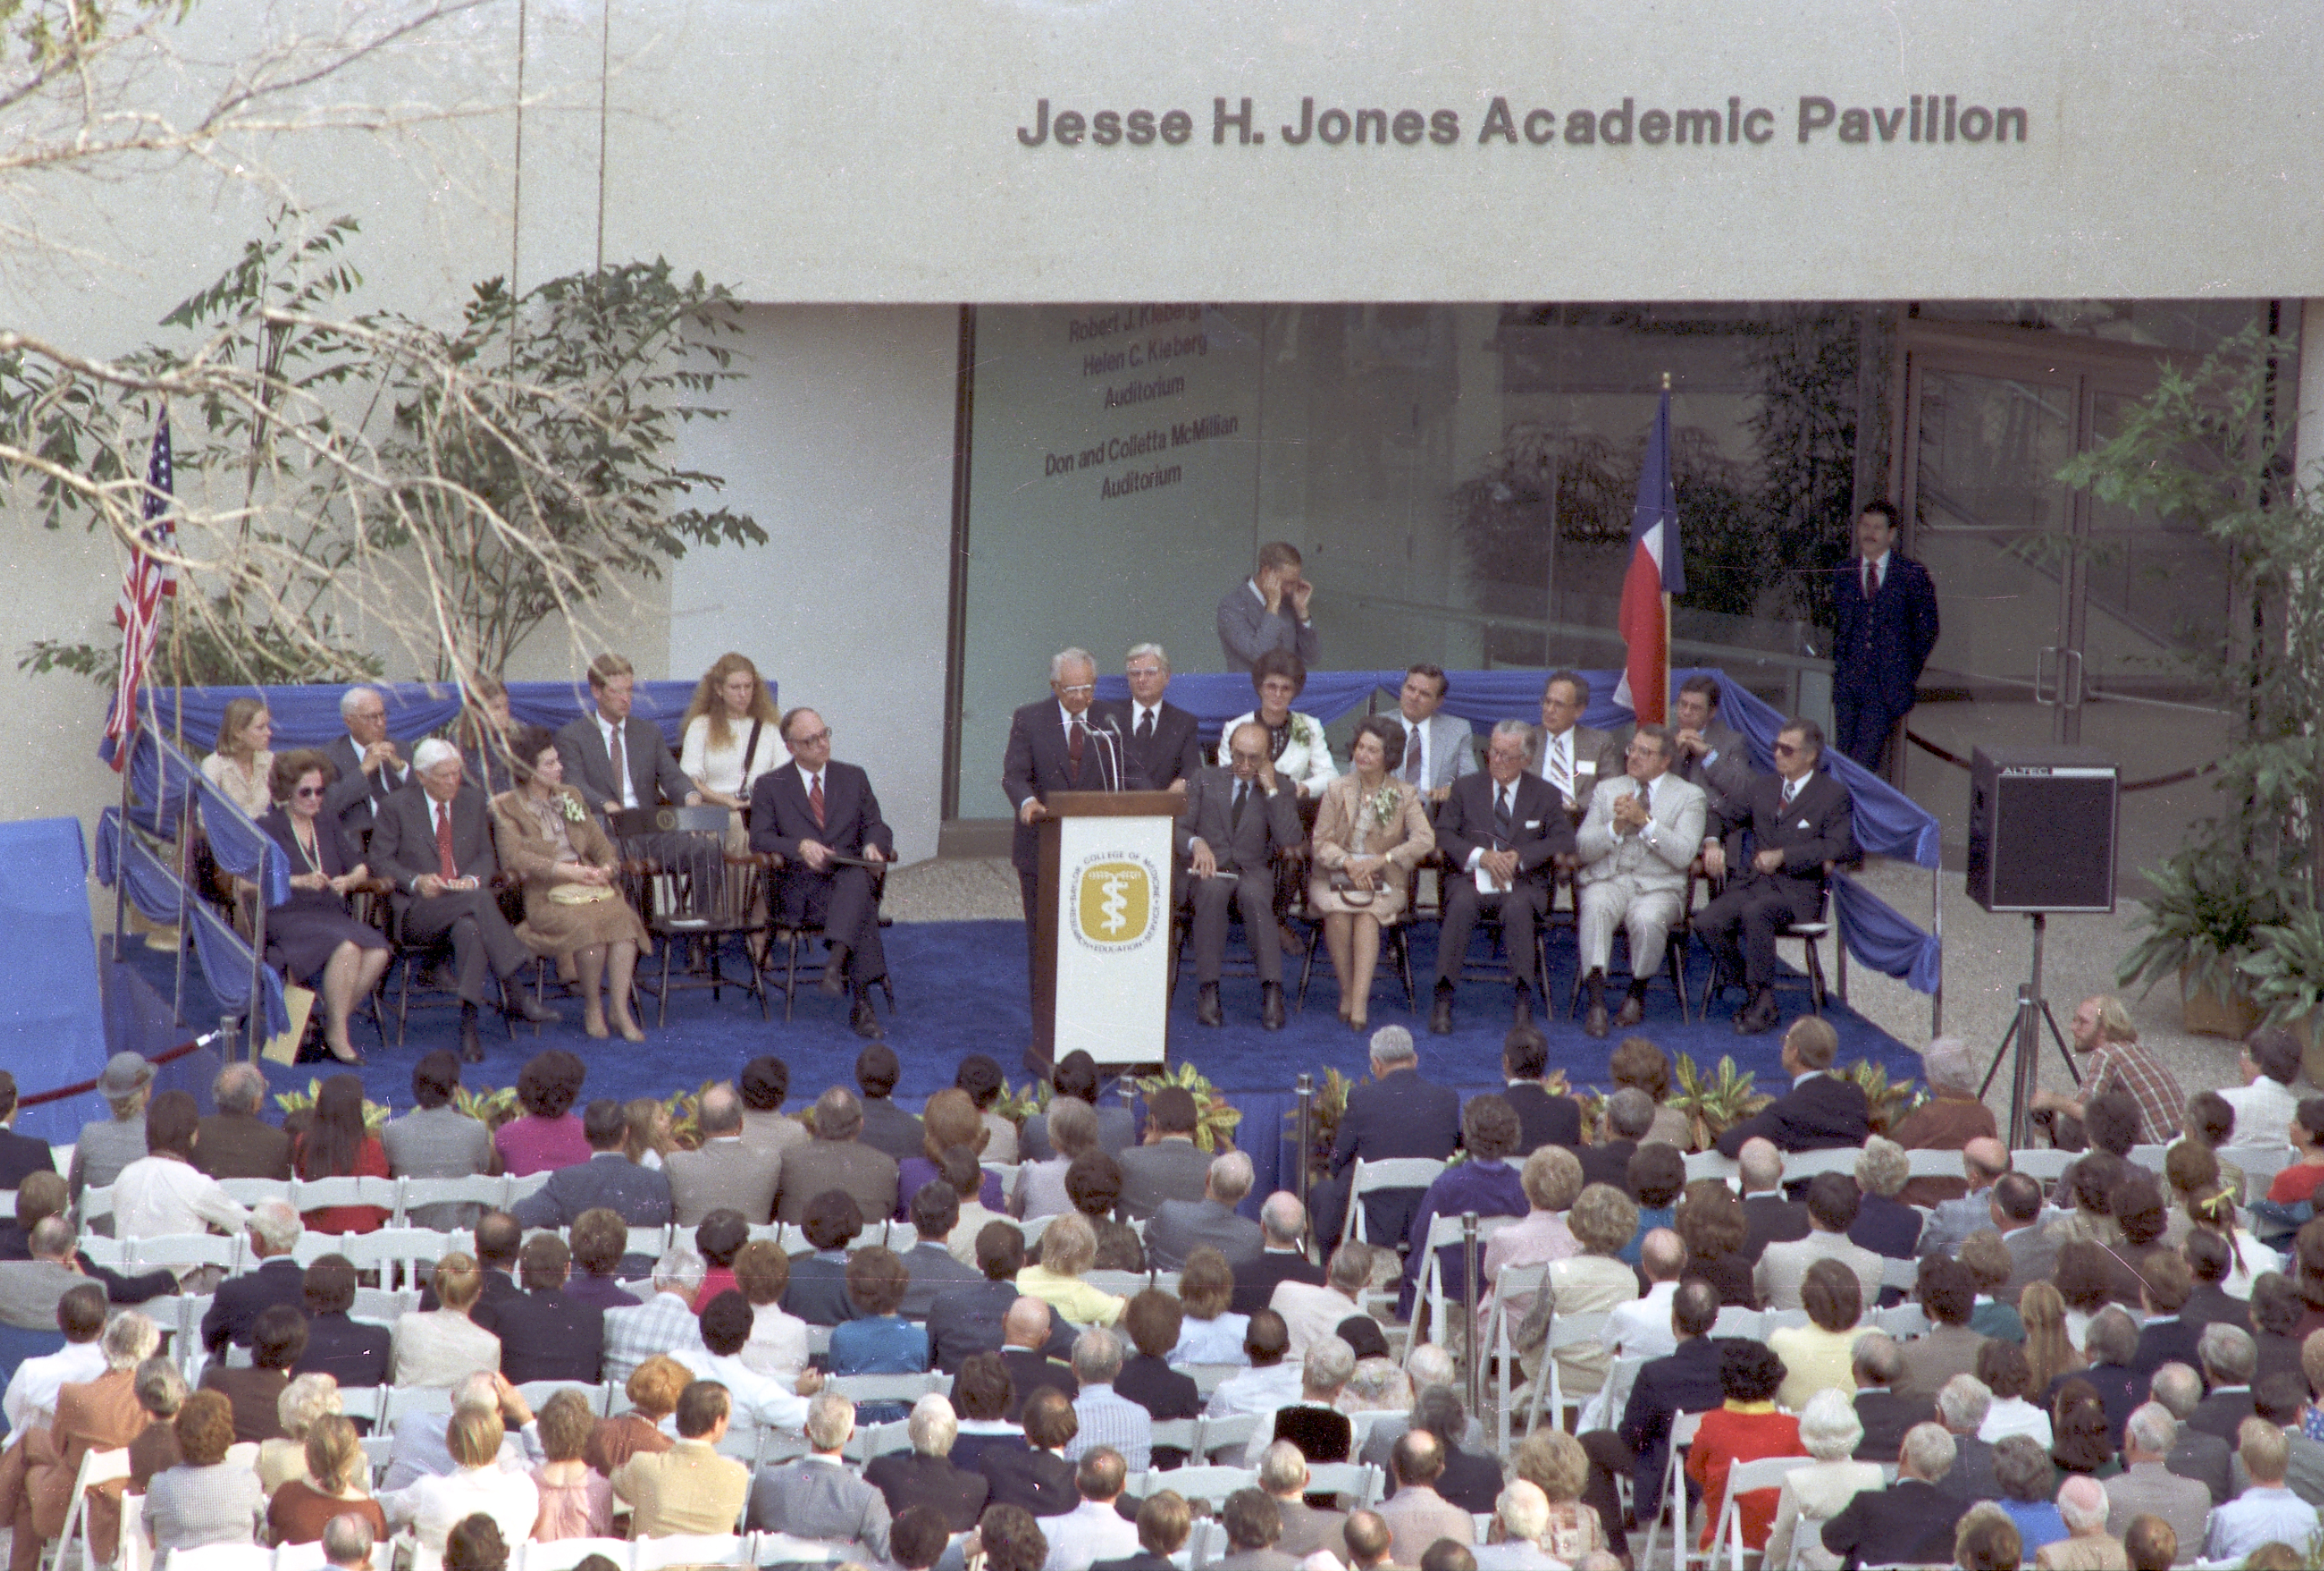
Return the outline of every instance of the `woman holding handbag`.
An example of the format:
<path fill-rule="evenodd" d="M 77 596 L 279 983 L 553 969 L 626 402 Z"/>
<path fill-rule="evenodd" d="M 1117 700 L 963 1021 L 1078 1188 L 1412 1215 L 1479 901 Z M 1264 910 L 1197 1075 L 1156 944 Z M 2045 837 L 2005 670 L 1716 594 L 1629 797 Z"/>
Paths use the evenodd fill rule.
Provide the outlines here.
<path fill-rule="evenodd" d="M 1401 724 L 1387 716 L 1370 716 L 1358 724 L 1351 746 L 1351 770 L 1330 782 L 1323 794 L 1313 838 L 1314 869 L 1310 885 L 1310 905 L 1323 915 L 1325 934 L 1340 989 L 1340 1017 L 1359 1033 L 1367 1027 L 1368 1004 L 1383 926 L 1393 923 L 1405 910 L 1413 869 L 1435 849 L 1434 831 L 1416 788 L 1395 777 L 1406 740 Z"/>
<path fill-rule="evenodd" d="M 609 1035 L 601 980 L 611 997 L 613 1026 L 631 1043 L 645 1039 L 630 1006 L 631 982 L 638 957 L 651 951 L 650 935 L 615 883 L 616 852 L 578 793 L 563 784 L 563 767 L 552 737 L 540 728 L 525 727 L 513 738 L 512 764 L 519 786 L 493 798 L 493 821 L 501 861 L 521 878 L 526 916 L 514 931 L 536 955 L 572 955 L 580 980 L 586 1034 L 597 1039 Z"/>

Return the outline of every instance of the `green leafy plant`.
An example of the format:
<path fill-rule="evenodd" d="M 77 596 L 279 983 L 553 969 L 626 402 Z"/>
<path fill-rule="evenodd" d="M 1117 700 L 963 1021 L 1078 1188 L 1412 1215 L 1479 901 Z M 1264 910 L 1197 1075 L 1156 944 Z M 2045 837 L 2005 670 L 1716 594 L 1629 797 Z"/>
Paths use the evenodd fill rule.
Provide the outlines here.
<path fill-rule="evenodd" d="M 2225 841 L 2229 828 L 2215 818 L 2196 826 L 2190 837 L 2201 837 L 2144 873 L 2150 893 L 2140 901 L 2134 924 L 2142 935 L 2117 965 L 2117 985 L 2148 989 L 2163 978 L 2182 975 L 2189 989 L 2232 994 L 2241 983 L 2245 961 L 2289 921 L 2290 869 L 2278 868 L 2271 877 L 2232 851 Z"/>
<path fill-rule="evenodd" d="M 2310 1014 L 2324 997 L 2324 915 L 2311 908 L 2259 931 L 2260 947 L 2242 960 L 2237 969 L 2249 981 L 2253 1001 L 2264 1011 L 2267 1024 L 2282 1024 Z"/>
<path fill-rule="evenodd" d="M 274 1100 L 286 1116 L 304 1116 L 310 1113 L 319 1094 L 320 1079 L 311 1079 L 305 1092 L 294 1090 L 276 1093 Z M 366 1129 L 375 1132 L 387 1124 L 392 1111 L 387 1106 L 366 1099 L 363 1102 Z"/>
<path fill-rule="evenodd" d="M 1335 1069 L 1326 1068 L 1323 1072 L 1311 1102 L 1306 1158 L 1309 1173 L 1316 1178 L 1327 1173 L 1339 1125 L 1343 1117 L 1351 1091 L 1357 1082 Z M 1286 1114 L 1286 1126 L 1296 1139 L 1296 1107 Z"/>
<path fill-rule="evenodd" d="M 1001 1093 L 991 1110 L 1020 1126 L 1031 1117 L 1045 1111 L 1053 1093 L 1052 1089 L 1047 1081 L 1030 1081 L 1021 1091 L 1008 1085 L 1004 1079 Z"/>
<path fill-rule="evenodd" d="M 671 1137 L 679 1149 L 698 1150 L 702 1144 L 699 1118 L 699 1105 L 702 1098 L 717 1082 L 714 1079 L 705 1081 L 692 1092 L 677 1092 L 665 1100 L 664 1107 L 669 1118 Z"/>
<path fill-rule="evenodd" d="M 464 1084 L 454 1090 L 453 1105 L 458 1112 L 494 1128 L 521 1115 L 521 1107 L 515 1088 L 472 1088 Z"/>
<path fill-rule="evenodd" d="M 1670 1098 L 1669 1105 L 1689 1116 L 1692 1147 L 1704 1150 L 1712 1144 L 1720 1134 L 1772 1103 L 1773 1098 L 1756 1090 L 1754 1073 L 1738 1070 L 1731 1055 L 1722 1055 L 1713 1073 L 1704 1075 L 1688 1052 L 1678 1053 L 1674 1069 L 1680 1090 Z"/>
<path fill-rule="evenodd" d="M 1886 1135 L 1908 1114 L 1931 1098 L 1927 1089 L 1910 1079 L 1891 1080 L 1885 1067 L 1861 1058 L 1847 1065 L 1840 1073 L 1863 1089 L 1869 1106 L 1869 1121 L 1872 1133 Z"/>
<path fill-rule="evenodd" d="M 1192 1095 L 1197 1109 L 1195 1144 L 1205 1152 L 1222 1152 L 1234 1149 L 1233 1135 L 1242 1116 L 1191 1063 L 1182 1062 L 1157 1074 L 1135 1082 L 1141 1096 L 1148 1097 L 1168 1087 L 1184 1089 Z"/>

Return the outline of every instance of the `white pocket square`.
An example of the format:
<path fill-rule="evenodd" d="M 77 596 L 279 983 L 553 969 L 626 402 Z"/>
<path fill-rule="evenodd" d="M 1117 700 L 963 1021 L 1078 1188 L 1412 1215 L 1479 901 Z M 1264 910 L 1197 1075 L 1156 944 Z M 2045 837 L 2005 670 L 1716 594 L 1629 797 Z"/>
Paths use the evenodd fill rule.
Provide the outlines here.
<path fill-rule="evenodd" d="M 1797 827 L 1803 831 L 1807 830 L 1811 827 L 1809 821 L 1803 819 L 1799 822 Z"/>

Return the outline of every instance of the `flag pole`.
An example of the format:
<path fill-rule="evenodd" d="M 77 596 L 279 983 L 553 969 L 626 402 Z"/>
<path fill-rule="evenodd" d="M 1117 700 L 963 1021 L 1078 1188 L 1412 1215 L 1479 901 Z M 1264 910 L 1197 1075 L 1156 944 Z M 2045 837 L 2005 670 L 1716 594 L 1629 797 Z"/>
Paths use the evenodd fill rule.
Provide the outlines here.
<path fill-rule="evenodd" d="M 1671 648 L 1672 639 L 1673 597 L 1665 587 L 1662 593 L 1662 628 L 1664 645 L 1665 720 L 1666 724 L 1673 712 L 1673 682 L 1674 669 Z M 1673 528 L 1665 543 L 1665 551 L 1680 549 L 1676 529 Z M 1662 390 L 1666 399 L 1672 388 L 1672 375 L 1667 370 L 1662 372 Z"/>

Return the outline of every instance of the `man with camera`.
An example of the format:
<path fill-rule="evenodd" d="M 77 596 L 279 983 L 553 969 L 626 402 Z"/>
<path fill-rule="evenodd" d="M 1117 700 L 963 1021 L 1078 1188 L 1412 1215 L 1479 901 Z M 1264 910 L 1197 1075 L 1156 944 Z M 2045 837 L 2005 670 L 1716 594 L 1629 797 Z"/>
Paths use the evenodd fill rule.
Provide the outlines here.
<path fill-rule="evenodd" d="M 1318 665 L 1319 641 L 1309 615 L 1312 587 L 1302 576 L 1303 558 L 1295 546 L 1279 540 L 1261 547 L 1254 576 L 1229 593 L 1218 608 L 1216 621 L 1226 664 L 1229 670 L 1249 673 L 1261 656 L 1277 648 L 1292 652 L 1310 669 Z"/>

